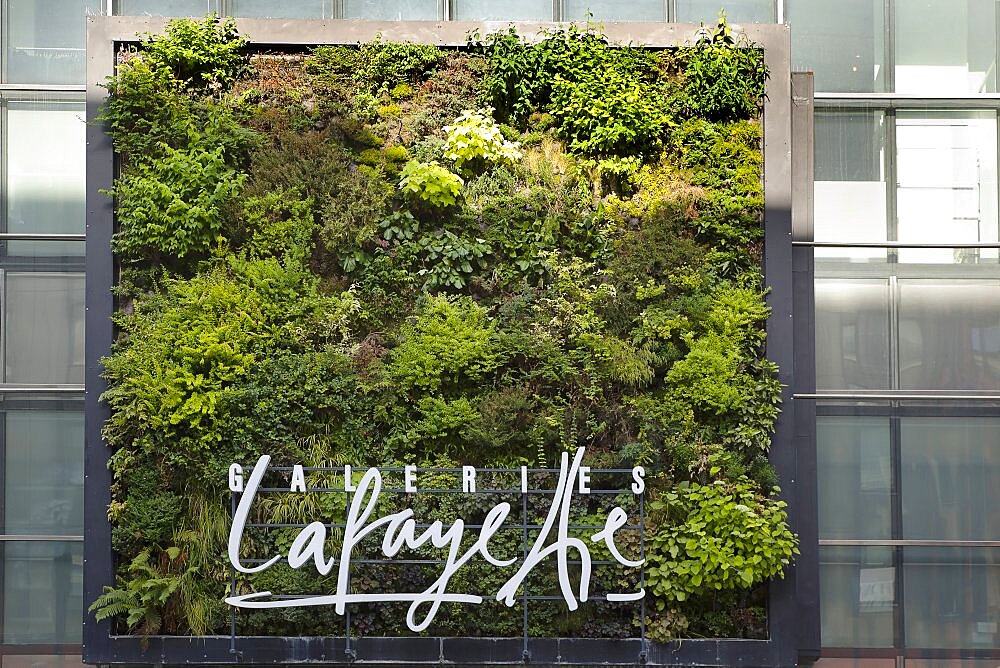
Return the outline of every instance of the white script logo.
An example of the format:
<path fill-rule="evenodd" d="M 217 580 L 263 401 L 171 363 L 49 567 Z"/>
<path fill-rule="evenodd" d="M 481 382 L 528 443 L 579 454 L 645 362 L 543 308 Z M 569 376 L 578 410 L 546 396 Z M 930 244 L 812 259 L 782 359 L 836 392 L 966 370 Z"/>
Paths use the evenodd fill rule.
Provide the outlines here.
<path fill-rule="evenodd" d="M 379 469 L 369 468 L 355 487 L 351 485 L 350 468 L 346 468 L 346 491 L 354 492 L 344 530 L 340 558 L 326 557 L 324 549 L 328 528 L 318 520 L 302 528 L 285 556 L 290 567 L 298 569 L 311 561 L 318 572 L 326 576 L 337 566 L 337 585 L 335 594 L 278 599 L 269 591 L 227 597 L 225 601 L 234 607 L 258 609 L 332 605 L 338 614 L 344 614 L 347 604 L 378 602 L 411 602 L 406 621 L 412 631 L 422 631 L 430 625 L 443 602 L 480 604 L 483 596 L 446 592 L 450 579 L 459 569 L 477 555 L 496 567 L 512 566 L 518 559 L 500 560 L 489 553 L 489 540 L 504 524 L 512 509 L 506 501 L 493 506 L 482 522 L 478 538 L 464 554 L 459 554 L 465 527 L 464 519 L 456 519 L 447 527 L 438 519 L 418 535 L 412 508 L 371 520 L 382 490 L 383 479 Z M 570 463 L 569 454 L 563 452 L 558 481 L 548 515 L 518 571 L 496 592 L 496 599 L 511 607 L 515 604 L 516 593 L 527 576 L 542 561 L 553 554 L 556 558 L 559 586 L 570 611 L 588 599 L 592 559 L 586 541 L 569 535 L 569 513 L 575 486 L 582 495 L 590 492 L 590 468 L 580 466 L 585 450 L 580 447 Z M 350 593 L 348 587 L 352 550 L 364 537 L 383 527 L 382 554 L 391 559 L 405 547 L 415 549 L 429 543 L 436 549 L 448 549 L 440 576 L 424 592 L 402 593 Z M 246 574 L 264 571 L 284 558 L 279 554 L 253 567 L 242 564 L 239 552 L 248 516 L 271 456 L 260 456 L 244 487 L 241 466 L 232 464 L 229 474 L 230 490 L 243 493 L 233 518 L 228 544 L 228 556 L 234 568 Z M 604 527 L 589 538 L 594 543 L 603 541 L 611 555 L 623 566 L 637 568 L 644 562 L 626 559 L 615 544 L 615 533 L 628 523 L 628 514 L 617 506 L 607 515 Z M 580 573 L 576 590 L 571 582 L 568 565 L 571 549 L 579 555 Z M 642 494 L 645 488 L 643 467 L 633 468 L 632 494 Z M 606 594 L 609 601 L 636 601 L 644 598 L 644 590 L 634 592 Z M 462 467 L 463 491 L 475 492 L 475 468 Z M 306 491 L 302 466 L 295 466 L 290 491 Z M 415 467 L 404 467 L 405 492 L 415 492 Z M 521 491 L 527 492 L 527 469 L 522 466 Z M 420 607 L 429 606 L 419 621 L 417 617 Z"/>

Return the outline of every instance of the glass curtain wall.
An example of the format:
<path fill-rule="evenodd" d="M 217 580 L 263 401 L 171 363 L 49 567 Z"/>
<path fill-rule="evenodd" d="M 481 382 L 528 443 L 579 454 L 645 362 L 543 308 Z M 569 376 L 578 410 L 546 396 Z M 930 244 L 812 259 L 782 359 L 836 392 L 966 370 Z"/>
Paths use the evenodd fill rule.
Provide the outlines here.
<path fill-rule="evenodd" d="M 817 404 L 817 446 L 822 646 L 824 667 L 894 665 L 981 668 L 1000 660 L 1000 257 L 998 247 L 997 126 L 1000 101 L 990 94 L 996 92 L 997 16 L 994 0 L 848 0 L 836 3 L 787 0 L 783 11 L 792 31 L 794 68 L 816 71 L 814 219 L 816 380 L 818 394 L 832 397 Z"/>
<path fill-rule="evenodd" d="M 508 2 L 489 0 L 128 0 L 127 0 L 113 0 L 113 10 L 118 15 L 201 16 L 209 11 L 232 16 L 274 18 L 351 18 L 381 20 L 555 21 L 653 22 L 671 21 L 715 24 L 721 11 L 725 11 L 730 23 L 751 23 L 774 22 L 778 14 L 780 0 L 635 0 L 628 2 L 613 0 L 512 0 Z"/>
<path fill-rule="evenodd" d="M 85 17 L 102 11 L 104 0 L 0 0 L 0 500 L 0 668 L 78 668 L 82 617 L 83 453 L 85 154 L 84 82 L 85 70 Z"/>

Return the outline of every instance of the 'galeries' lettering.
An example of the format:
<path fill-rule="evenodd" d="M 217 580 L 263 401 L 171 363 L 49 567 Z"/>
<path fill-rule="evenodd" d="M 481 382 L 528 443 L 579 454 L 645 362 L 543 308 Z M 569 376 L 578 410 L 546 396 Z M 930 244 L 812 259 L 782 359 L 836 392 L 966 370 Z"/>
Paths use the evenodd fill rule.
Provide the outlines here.
<path fill-rule="evenodd" d="M 277 554 L 254 566 L 242 564 L 240 548 L 248 517 L 271 458 L 267 455 L 261 456 L 245 482 L 240 465 L 232 464 L 229 473 L 230 490 L 243 493 L 232 521 L 227 553 L 234 568 L 243 573 L 258 573 L 285 559 L 293 569 L 311 563 L 321 575 L 330 574 L 337 566 L 337 584 L 334 594 L 287 598 L 274 598 L 282 592 L 267 591 L 226 597 L 227 604 L 242 608 L 277 608 L 331 605 L 342 615 L 348 604 L 368 602 L 410 602 L 406 623 L 414 632 L 426 629 L 432 622 L 442 603 L 482 603 L 482 596 L 448 592 L 448 584 L 458 570 L 476 556 L 497 567 L 512 566 L 517 559 L 501 560 L 490 554 L 489 542 L 511 514 L 510 503 L 497 503 L 482 521 L 476 541 L 462 553 L 461 548 L 466 528 L 464 519 L 456 518 L 448 525 L 437 519 L 419 534 L 412 508 L 373 519 L 384 481 L 378 468 L 369 468 L 357 483 L 352 482 L 350 467 L 345 467 L 345 490 L 353 492 L 339 557 L 327 557 L 324 550 L 328 532 L 324 522 L 312 521 L 298 533 L 286 555 Z M 567 452 L 562 455 L 558 481 L 547 517 L 517 572 L 496 592 L 496 599 L 513 607 L 518 589 L 534 568 L 551 556 L 555 557 L 560 591 L 570 611 L 588 599 L 592 558 L 586 541 L 569 535 L 571 502 L 574 493 L 590 494 L 590 468 L 580 466 L 585 450 L 580 447 L 571 461 Z M 414 549 L 428 544 L 447 553 L 439 577 L 422 592 L 351 593 L 348 584 L 353 549 L 366 537 L 379 530 L 385 530 L 381 548 L 387 559 L 396 556 L 404 547 Z M 615 544 L 615 533 L 628 523 L 626 511 L 616 506 L 607 516 L 604 527 L 589 538 L 592 543 L 603 542 L 614 559 L 626 567 L 640 567 L 643 562 L 626 559 Z M 472 467 L 462 467 L 462 492 L 476 493 L 476 470 Z M 303 468 L 294 466 L 289 492 L 306 492 Z M 417 492 L 416 467 L 408 466 L 404 470 L 404 492 Z M 631 492 L 642 495 L 645 485 L 643 467 L 633 468 Z M 644 590 L 607 594 L 608 601 L 632 601 L 644 598 Z M 569 562 L 574 554 L 580 566 L 578 582 L 570 581 Z M 527 468 L 521 467 L 521 492 L 528 492 Z"/>

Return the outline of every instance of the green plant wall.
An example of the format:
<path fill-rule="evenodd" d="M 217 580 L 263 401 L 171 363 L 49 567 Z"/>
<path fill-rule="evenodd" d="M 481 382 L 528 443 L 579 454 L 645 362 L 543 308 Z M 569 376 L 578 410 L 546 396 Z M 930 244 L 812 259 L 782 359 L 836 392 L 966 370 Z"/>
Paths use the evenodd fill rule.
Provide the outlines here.
<path fill-rule="evenodd" d="M 227 468 L 267 453 L 280 465 L 552 466 L 563 452 L 585 446 L 591 467 L 648 467 L 647 580 L 650 637 L 757 637 L 766 632 L 762 583 L 779 574 L 797 552 L 767 453 L 781 395 L 773 364 L 764 357 L 767 288 L 762 283 L 763 199 L 760 113 L 767 74 L 760 50 L 733 38 L 724 24 L 687 47 L 661 51 L 610 44 L 595 26 L 557 28 L 529 45 L 514 30 L 470 35 L 467 48 L 455 50 L 378 40 L 358 46 L 323 46 L 301 55 L 254 55 L 230 22 L 172 20 L 164 36 L 149 37 L 119 64 L 102 117 L 121 157 L 114 249 L 121 262 L 117 342 L 105 363 L 111 418 L 105 428 L 115 482 L 110 512 L 120 582 L 91 608 L 132 633 L 202 634 L 228 631 Z M 597 602 L 575 615 L 541 604 L 532 610 L 532 635 L 636 636 L 639 619 Z M 343 625 L 328 611 L 240 612 L 241 634 L 330 634 Z M 443 612 L 428 633 L 445 635 L 520 634 L 520 615 L 457 607 Z M 330 583 L 317 574 L 287 569 L 237 581 L 238 590 L 320 591 Z M 257 521 L 275 522 L 338 512 L 322 494 L 260 504 Z M 357 633 L 405 634 L 404 614 L 387 606 L 356 611 Z M 405 590 L 421 571 L 376 572 L 353 586 Z M 422 510 L 446 517 L 478 512 L 456 500 L 436 500 Z M 287 529 L 258 535 L 252 548 L 279 549 L 292 539 Z M 498 575 L 469 566 L 464 586 L 489 585 Z"/>

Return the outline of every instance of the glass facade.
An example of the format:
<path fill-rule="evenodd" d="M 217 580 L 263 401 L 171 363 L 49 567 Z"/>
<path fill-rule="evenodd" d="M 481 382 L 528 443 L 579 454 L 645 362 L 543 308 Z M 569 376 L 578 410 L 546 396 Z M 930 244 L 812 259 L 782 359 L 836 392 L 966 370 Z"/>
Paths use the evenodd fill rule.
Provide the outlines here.
<path fill-rule="evenodd" d="M 821 641 L 824 647 L 875 648 L 892 647 L 894 636 L 894 615 L 896 573 L 891 549 L 879 547 L 825 547 L 820 551 L 820 593 L 822 625 Z"/>
<path fill-rule="evenodd" d="M 210 12 L 249 17 L 405 20 L 555 20 L 715 22 L 723 7 L 731 23 L 785 21 L 792 27 L 793 68 L 816 73 L 815 160 L 815 241 L 827 244 L 816 248 L 816 389 L 855 399 L 818 402 L 817 435 L 822 646 L 818 668 L 984 668 L 996 666 L 1000 652 L 1000 399 L 1000 345 L 1000 226 L 998 222 L 997 133 L 997 4 L 992 0 L 640 0 L 625 2 L 574 0 L 379 0 L 0 0 L 0 463 L 3 467 L 0 585 L 0 668 L 78 668 L 82 558 L 84 125 L 81 86 L 85 77 L 85 15 L 105 12 L 195 17 Z"/>
<path fill-rule="evenodd" d="M 609 21 L 661 22 L 666 20 L 667 4 L 662 0 L 641 0 L 625 3 L 614 3 L 591 0 L 564 0 L 563 7 L 563 19 L 568 20 L 585 20 L 589 17 L 595 21 Z"/>
<path fill-rule="evenodd" d="M 996 91 L 997 3 L 978 0 L 854 0 L 832 4 L 787 0 L 784 15 L 792 30 L 794 67 L 816 70 L 815 161 L 815 324 L 817 392 L 836 394 L 839 399 L 818 402 L 817 440 L 822 650 L 821 666 L 875 666 L 894 661 L 896 666 L 980 667 L 995 664 L 1000 655 L 1000 430 L 1000 258 L 998 254 L 997 125 L 999 103 L 987 95 Z"/>
<path fill-rule="evenodd" d="M 5 605 L 3 617 L 3 642 L 9 644 L 75 644 L 81 642 L 83 543 L 78 541 L 6 541 L 3 546 L 3 561 L 4 577 L 3 594 L 5 602 L 16 601 L 18 605 Z"/>
<path fill-rule="evenodd" d="M 199 16 L 211 12 L 240 17 L 282 18 L 350 18 L 395 21 L 400 20 L 547 21 L 656 22 L 670 21 L 715 24 L 723 10 L 732 24 L 776 22 L 781 1 L 773 0 L 637 0 L 630 2 L 603 0 L 513 0 L 509 2 L 496 2 L 492 0 L 298 0 L 294 2 L 281 0 L 112 0 L 115 15 Z"/>
<path fill-rule="evenodd" d="M 895 36 L 894 69 L 896 92 L 932 95 L 958 95 L 972 93 L 996 92 L 997 43 L 996 39 L 997 5 L 991 0 L 894 0 Z"/>
<path fill-rule="evenodd" d="M 25 648 L 44 646 L 75 653 L 81 640 L 83 549 L 83 398 L 80 392 L 54 392 L 50 389 L 28 390 L 29 384 L 22 384 L 23 390 L 0 393 L 0 449 L 2 453 L 3 505 L 0 550 L 0 589 L 2 593 L 2 664 L 8 664 L 7 652 L 18 654 Z"/>
<path fill-rule="evenodd" d="M 718 0 L 711 2 L 704 0 L 676 0 L 676 21 L 714 25 L 718 20 L 721 11 L 725 11 L 727 19 L 730 23 L 767 23 L 776 21 L 775 13 L 776 6 L 773 0 Z"/>
<path fill-rule="evenodd" d="M 885 45 L 886 41 L 884 0 L 843 0 L 839 2 L 815 2 L 807 0 L 786 0 L 783 15 L 792 28 L 793 52 L 793 70 L 815 72 L 815 90 L 866 93 L 886 91 Z M 817 122 L 817 143 L 819 140 L 819 126 Z"/>
<path fill-rule="evenodd" d="M 4 0 L 3 45 L 3 79 L 5 83 L 60 84 L 75 84 L 83 81 L 85 72 L 85 27 L 84 16 L 99 13 L 102 2 L 98 0 Z"/>
<path fill-rule="evenodd" d="M 201 16 L 209 12 L 221 12 L 220 0 L 115 0 L 113 6 L 115 15 L 136 15 L 175 16 Z M 274 5 L 287 4 L 291 3 L 271 3 Z M 249 16 L 255 16 L 251 12 Z M 296 1 L 295 5 L 301 4 Z"/>
<path fill-rule="evenodd" d="M 3 0 L 0 4 L 0 388 L 0 592 L 0 668 L 77 668 L 82 637 L 83 507 L 83 445 L 85 161 L 86 156 L 84 98 L 86 16 L 103 13 L 108 4 L 103 0 Z"/>

